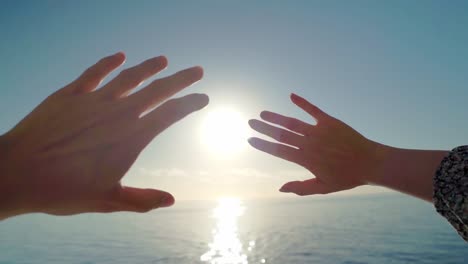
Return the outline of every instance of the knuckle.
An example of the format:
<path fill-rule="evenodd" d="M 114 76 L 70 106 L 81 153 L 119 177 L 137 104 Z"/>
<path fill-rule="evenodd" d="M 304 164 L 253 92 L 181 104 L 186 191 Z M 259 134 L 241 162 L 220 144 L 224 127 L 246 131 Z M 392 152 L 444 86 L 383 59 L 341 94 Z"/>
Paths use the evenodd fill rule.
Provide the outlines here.
<path fill-rule="evenodd" d="M 294 119 L 289 120 L 289 123 L 288 124 L 290 129 L 293 130 L 297 130 L 301 128 L 302 124 L 302 122 L 297 119 L 293 118 Z"/>
<path fill-rule="evenodd" d="M 126 69 L 121 72 L 120 77 L 126 85 L 127 84 L 133 86 L 139 85 L 139 84 L 141 81 L 139 77 L 136 73 L 136 71 L 132 68 L 128 68 L 130 69 Z"/>
<path fill-rule="evenodd" d="M 122 70 L 119 75 L 124 78 L 130 78 L 134 76 L 133 69 L 134 68 L 129 68 Z"/>
<path fill-rule="evenodd" d="M 278 133 L 277 137 L 278 141 L 283 142 L 285 142 L 287 140 L 287 136 L 285 132 L 283 131 L 282 131 Z"/>
<path fill-rule="evenodd" d="M 94 65 L 88 68 L 84 71 L 83 75 L 92 75 L 96 72 L 96 68 L 98 68 L 99 64 L 95 64 L 97 65 Z"/>
<path fill-rule="evenodd" d="M 305 137 L 309 138 L 308 139 L 312 138 L 312 136 L 316 136 L 320 134 L 315 130 L 313 126 L 307 126 L 304 130 L 303 132 Z"/>
<path fill-rule="evenodd" d="M 292 120 L 287 121 L 287 126 L 291 129 L 296 129 L 298 125 L 297 124 L 296 120 L 294 119 L 290 119 Z"/>

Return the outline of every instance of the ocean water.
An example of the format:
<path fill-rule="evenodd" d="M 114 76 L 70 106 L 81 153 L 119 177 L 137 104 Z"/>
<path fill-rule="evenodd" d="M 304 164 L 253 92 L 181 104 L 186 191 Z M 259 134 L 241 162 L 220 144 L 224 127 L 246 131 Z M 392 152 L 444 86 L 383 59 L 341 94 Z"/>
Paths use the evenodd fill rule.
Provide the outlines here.
<path fill-rule="evenodd" d="M 55 217 L 44 215 L 27 215 L 0 222 L 0 263 L 74 263 L 81 264 L 104 263 L 198 263 L 227 264 L 262 263 L 341 263 L 345 264 L 372 263 L 468 263 L 468 244 L 463 241 L 443 218 L 438 215 L 430 204 L 398 194 L 380 194 L 376 195 L 323 197 L 289 197 L 285 199 L 250 201 L 242 201 L 234 198 L 205 202 L 178 202 L 173 208 L 154 211 L 146 214 L 119 213 L 106 215 L 96 214 L 86 214 L 69 217 Z"/>

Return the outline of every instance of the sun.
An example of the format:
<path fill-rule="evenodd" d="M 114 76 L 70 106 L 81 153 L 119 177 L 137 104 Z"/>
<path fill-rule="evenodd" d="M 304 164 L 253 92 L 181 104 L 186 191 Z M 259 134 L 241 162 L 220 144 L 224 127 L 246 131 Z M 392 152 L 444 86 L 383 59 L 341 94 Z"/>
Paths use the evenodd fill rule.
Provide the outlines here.
<path fill-rule="evenodd" d="M 208 150 L 221 157 L 228 157 L 238 153 L 246 146 L 246 142 L 248 135 L 248 128 L 247 121 L 240 112 L 230 108 L 219 108 L 208 113 L 203 122 L 201 131 L 202 135 L 202 141 Z"/>

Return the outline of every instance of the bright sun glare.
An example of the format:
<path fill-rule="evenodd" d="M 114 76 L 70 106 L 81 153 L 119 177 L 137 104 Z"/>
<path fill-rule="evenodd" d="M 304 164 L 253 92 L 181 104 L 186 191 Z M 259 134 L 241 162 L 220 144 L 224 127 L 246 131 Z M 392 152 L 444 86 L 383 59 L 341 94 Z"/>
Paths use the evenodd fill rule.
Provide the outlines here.
<path fill-rule="evenodd" d="M 209 250 L 199 258 L 204 262 L 208 262 L 211 264 L 248 264 L 247 255 L 243 253 L 243 246 L 239 238 L 237 227 L 237 220 L 244 212 L 244 208 L 240 200 L 236 198 L 222 198 L 218 200 L 218 206 L 213 211 L 213 216 L 217 221 L 217 225 L 213 232 L 213 241 L 209 245 Z"/>
<path fill-rule="evenodd" d="M 225 197 L 218 200 L 217 208 L 214 208 L 212 216 L 216 221 L 216 226 L 213 230 L 213 238 L 212 242 L 208 244 L 209 250 L 200 257 L 201 262 L 206 262 L 210 264 L 239 264 L 258 263 L 267 263 L 266 259 L 261 257 L 258 253 L 255 253 L 256 245 L 256 240 L 245 241 L 242 244 L 238 228 L 238 220 L 244 213 L 246 208 L 240 199 L 233 197 Z"/>
<path fill-rule="evenodd" d="M 205 146 L 216 155 L 221 155 L 222 157 L 231 156 L 239 152 L 246 144 L 248 131 L 247 126 L 247 120 L 236 110 L 228 108 L 221 108 L 216 110 L 215 110 L 208 113 L 202 125 L 202 140 Z"/>

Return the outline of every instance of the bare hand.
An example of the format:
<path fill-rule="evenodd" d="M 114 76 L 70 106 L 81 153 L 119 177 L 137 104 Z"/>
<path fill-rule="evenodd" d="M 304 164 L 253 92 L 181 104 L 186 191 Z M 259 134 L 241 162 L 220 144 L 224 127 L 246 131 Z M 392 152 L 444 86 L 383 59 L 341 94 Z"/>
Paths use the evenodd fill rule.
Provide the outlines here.
<path fill-rule="evenodd" d="M 373 175 L 380 161 L 376 152 L 377 143 L 369 140 L 344 123 L 330 116 L 299 96 L 292 94 L 291 101 L 316 119 L 317 125 L 312 125 L 297 119 L 266 111 L 261 113 L 261 118 L 266 121 L 286 128 L 280 128 L 259 120 L 250 120 L 249 124 L 255 130 L 284 144 L 270 142 L 257 138 L 249 138 L 249 143 L 255 148 L 278 157 L 298 164 L 304 167 L 314 174 L 316 178 L 303 181 L 297 181 L 289 182 L 282 186 L 280 192 L 291 192 L 300 195 L 325 194 L 350 189 L 367 183 L 367 179 Z"/>
<path fill-rule="evenodd" d="M 165 102 L 146 115 L 140 116 L 146 111 L 202 78 L 203 72 L 200 67 L 194 67 L 152 82 L 138 92 L 128 95 L 131 91 L 146 79 L 167 67 L 167 59 L 163 56 L 150 59 L 136 66 L 123 71 L 100 89 L 96 89 L 105 77 L 124 62 L 125 56 L 122 52 L 117 54 L 104 58 L 88 69 L 75 81 L 51 95 L 13 129 L 0 138 L 1 157 L 0 162 L 0 170 L 2 174 L 0 180 L 0 219 L 17 214 L 32 212 L 41 212 L 59 215 L 64 215 L 88 212 L 103 212 L 126 211 L 145 212 L 155 208 L 169 206 L 174 203 L 174 198 L 169 193 L 157 190 L 132 188 L 120 185 L 120 181 L 145 147 L 152 139 L 171 125 L 193 112 L 205 107 L 208 103 L 208 97 L 203 94 L 192 94 Z"/>

